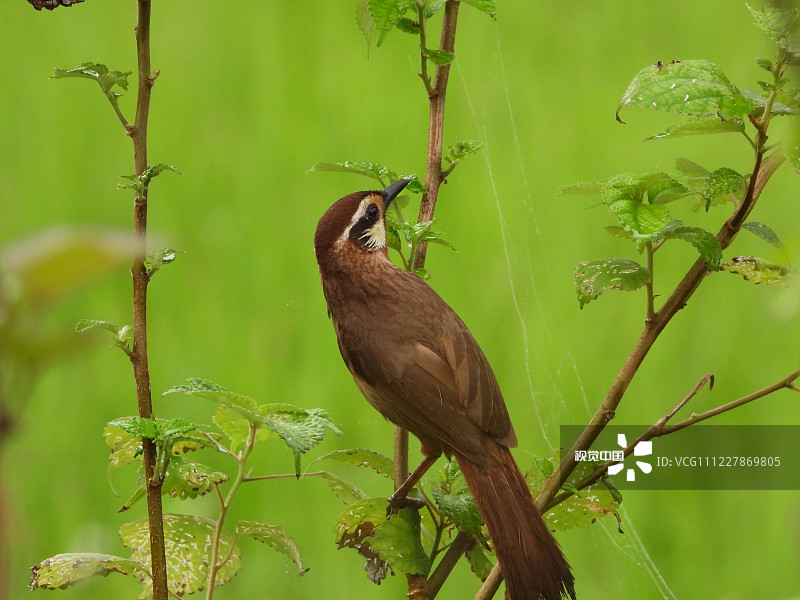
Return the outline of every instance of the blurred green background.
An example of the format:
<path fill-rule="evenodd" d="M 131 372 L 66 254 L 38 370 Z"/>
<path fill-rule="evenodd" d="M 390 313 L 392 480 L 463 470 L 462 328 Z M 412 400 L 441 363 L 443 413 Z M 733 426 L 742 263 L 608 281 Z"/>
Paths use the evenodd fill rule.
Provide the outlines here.
<path fill-rule="evenodd" d="M 312 451 L 303 464 L 335 448 L 367 447 L 390 455 L 392 428 L 362 400 L 339 357 L 320 287 L 311 242 L 318 217 L 338 197 L 373 184 L 354 175 L 305 173 L 314 161 L 375 160 L 401 172 L 424 172 L 428 112 L 413 38 L 394 30 L 380 49 L 369 51 L 354 21 L 354 2 L 168 2 L 153 0 L 152 65 L 162 72 L 153 91 L 149 160 L 177 165 L 185 175 L 163 174 L 151 186 L 150 227 L 159 244 L 183 251 L 150 285 L 150 360 L 156 413 L 210 423 L 213 405 L 160 393 L 190 376 L 204 377 L 263 402 L 282 401 L 326 409 L 345 434 Z M 678 117 L 627 108 L 624 127 L 613 120 L 617 102 L 636 71 L 659 60 L 707 58 L 740 86 L 753 88 L 765 76 L 752 59 L 774 53 L 741 1 L 500 2 L 497 22 L 467 5 L 461 8 L 445 125 L 445 143 L 480 138 L 486 148 L 455 171 L 442 191 L 437 222 L 459 252 L 433 246 L 427 256 L 433 287 L 460 313 L 480 341 L 498 376 L 520 439 L 516 457 L 523 464 L 559 445 L 558 424 L 584 422 L 599 403 L 641 329 L 645 295 L 611 292 L 579 311 L 571 276 L 579 260 L 631 254 L 628 245 L 601 230 L 612 220 L 593 198 L 556 197 L 559 186 L 634 171 L 669 169 L 675 156 L 685 156 L 711 169 L 727 165 L 745 174 L 751 167 L 751 149 L 742 137 L 726 136 L 640 143 Z M 0 248 L 58 226 L 128 231 L 131 220 L 131 194 L 114 188 L 133 169 L 130 143 L 107 102 L 90 81 L 48 79 L 53 69 L 97 60 L 119 70 L 135 70 L 135 1 L 93 1 L 39 14 L 23 0 L 5 1 L 0 18 L 3 80 L 0 103 Z M 100 332 L 73 340 L 25 394 L 11 399 L 16 422 L 2 446 L 1 485 L 8 597 L 25 598 L 29 566 L 58 552 L 89 551 L 126 554 L 115 532 L 120 524 L 144 516 L 143 503 L 124 515 L 116 511 L 132 489 L 133 471 L 107 474 L 104 423 L 137 410 L 130 365 Z M 626 492 L 621 536 L 611 520 L 557 535 L 573 566 L 580 598 L 799 598 L 800 587 L 800 497 L 796 491 L 724 492 Z M 724 272 L 708 279 L 648 357 L 616 415 L 619 423 L 650 424 L 674 406 L 707 371 L 716 375 L 715 391 L 701 393 L 685 411 L 706 409 L 770 384 L 798 367 L 798 290 L 749 284 Z M 293 536 L 310 571 L 301 579 L 286 558 L 254 542 L 243 541 L 244 562 L 239 577 L 216 593 L 218 598 L 403 598 L 405 579 L 396 575 L 377 587 L 367 581 L 356 553 L 334 548 L 332 527 L 343 507 L 319 478 L 246 484 L 229 517 L 279 522 Z M 72 341 L 74 323 L 82 317 L 130 323 L 130 275 L 124 265 L 40 314 L 39 336 Z M 799 263 L 798 175 L 784 165 L 769 185 L 752 218 L 772 225 Z M 798 398 L 785 391 L 718 418 L 718 423 L 800 424 Z M 134 598 L 138 587 L 131 579 L 114 575 L 56 594 L 61 598 Z M 666 295 L 695 256 L 688 244 L 661 252 L 656 288 Z M 253 474 L 291 472 L 292 455 L 278 441 L 258 449 Z M 445 598 L 471 598 L 478 584 L 462 563 L 443 592 Z M 780 261 L 780 254 L 753 236 L 743 234 L 726 256 L 754 254 Z M 377 495 L 390 493 L 390 482 L 344 467 L 338 472 Z M 184 504 L 166 499 L 165 510 L 214 516 L 214 498 Z M 723 213 L 695 214 L 675 206 L 675 217 L 716 231 Z M 136 85 L 120 102 L 131 120 Z"/>

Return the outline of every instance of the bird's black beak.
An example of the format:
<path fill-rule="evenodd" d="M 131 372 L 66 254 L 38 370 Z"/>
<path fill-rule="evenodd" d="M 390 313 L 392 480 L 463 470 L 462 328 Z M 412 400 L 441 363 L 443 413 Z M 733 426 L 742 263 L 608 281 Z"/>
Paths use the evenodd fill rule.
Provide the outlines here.
<path fill-rule="evenodd" d="M 410 179 L 401 179 L 391 184 L 381 192 L 385 205 L 387 209 L 390 204 L 406 186 L 410 183 Z"/>

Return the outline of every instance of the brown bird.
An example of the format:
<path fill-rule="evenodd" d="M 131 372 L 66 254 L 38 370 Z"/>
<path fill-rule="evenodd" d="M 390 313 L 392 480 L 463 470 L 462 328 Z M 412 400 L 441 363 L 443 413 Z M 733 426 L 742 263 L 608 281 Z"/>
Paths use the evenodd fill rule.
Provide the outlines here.
<path fill-rule="evenodd" d="M 468 328 L 444 300 L 421 278 L 392 264 L 388 257 L 385 230 L 385 211 L 409 180 L 399 180 L 382 191 L 362 191 L 345 196 L 333 204 L 320 219 L 315 233 L 315 248 L 324 293 L 342 356 L 357 385 L 370 404 L 392 422 L 412 432 L 420 440 L 424 461 L 390 499 L 390 504 L 400 505 L 409 491 L 441 454 L 455 457 L 485 521 L 512 600 L 558 600 L 565 596 L 575 599 L 574 578 L 566 560 L 535 507 L 528 486 L 509 449 L 518 443 L 498 383 L 484 354 Z"/>

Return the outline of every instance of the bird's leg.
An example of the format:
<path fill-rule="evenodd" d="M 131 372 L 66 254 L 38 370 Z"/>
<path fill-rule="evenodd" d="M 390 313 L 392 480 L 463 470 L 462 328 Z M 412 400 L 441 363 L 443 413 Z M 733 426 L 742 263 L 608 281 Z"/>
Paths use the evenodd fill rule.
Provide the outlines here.
<path fill-rule="evenodd" d="M 425 505 L 422 499 L 408 498 L 408 494 L 439 457 L 440 454 L 426 455 L 420 464 L 388 499 L 387 516 L 395 513 L 407 506 L 410 506 L 418 509 Z"/>

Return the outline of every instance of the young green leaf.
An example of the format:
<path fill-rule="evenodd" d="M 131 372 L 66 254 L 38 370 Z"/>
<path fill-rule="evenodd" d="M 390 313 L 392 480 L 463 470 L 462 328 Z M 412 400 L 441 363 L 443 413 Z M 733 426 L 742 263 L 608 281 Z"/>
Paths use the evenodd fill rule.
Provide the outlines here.
<path fill-rule="evenodd" d="M 341 463 L 372 468 L 378 473 L 390 478 L 393 476 L 393 464 L 392 460 L 379 453 L 367 449 L 355 448 L 356 449 L 338 450 L 325 454 L 316 460 L 333 460 Z"/>
<path fill-rule="evenodd" d="M 455 59 L 455 53 L 444 51 L 425 48 L 424 51 L 425 55 L 437 66 L 443 66 L 452 63 Z"/>
<path fill-rule="evenodd" d="M 736 195 L 742 193 L 745 183 L 745 177 L 732 169 L 724 167 L 712 172 L 706 182 L 703 194 L 706 203 L 705 207 L 707 211 L 710 206 L 733 200 L 736 201 Z"/>
<path fill-rule="evenodd" d="M 332 492 L 347 505 L 359 503 L 369 498 L 365 492 L 335 474 L 325 471 L 320 474 L 327 482 Z"/>
<path fill-rule="evenodd" d="M 76 324 L 75 328 L 77 333 L 82 333 L 94 329 L 104 329 L 111 332 L 115 335 L 115 345 L 130 355 L 133 331 L 132 327 L 128 325 L 121 327 L 111 322 L 104 320 L 81 319 Z"/>
<path fill-rule="evenodd" d="M 106 65 L 100 63 L 84 62 L 78 67 L 71 69 L 65 69 L 55 68 L 51 77 L 55 79 L 76 77 L 91 79 L 97 81 L 104 93 L 109 96 L 120 96 L 123 94 L 116 92 L 111 92 L 115 85 L 127 91 L 128 87 L 127 77 L 133 72 L 110 71 Z"/>
<path fill-rule="evenodd" d="M 246 396 L 234 393 L 224 387 L 207 380 L 200 378 L 188 378 L 186 384 L 177 385 L 164 392 L 161 397 L 175 393 L 182 393 L 189 396 L 193 396 L 205 398 L 221 404 L 238 407 L 250 411 L 254 411 L 259 407 L 256 401 Z"/>
<path fill-rule="evenodd" d="M 215 530 L 215 522 L 209 519 L 184 515 L 164 514 L 163 518 L 166 553 L 168 586 L 171 591 L 180 596 L 193 593 L 203 589 L 207 583 L 209 569 L 210 551 Z M 150 547 L 148 518 L 144 518 L 135 522 L 125 524 L 120 527 L 119 533 L 124 545 L 132 550 L 132 560 L 150 565 Z M 237 574 L 241 564 L 241 555 L 231 536 L 223 533 L 219 540 L 219 556 L 224 557 L 230 555 L 230 559 L 217 571 L 217 585 L 222 585 L 230 580 Z M 152 579 L 143 575 L 139 578 L 143 588 L 141 598 L 152 595 Z"/>
<path fill-rule="evenodd" d="M 369 11 L 369 0 L 356 0 L 356 22 L 365 38 L 368 48 L 370 47 L 375 26 L 375 23 Z"/>
<path fill-rule="evenodd" d="M 148 253 L 144 260 L 144 266 L 149 276 L 152 276 L 156 272 L 164 265 L 169 264 L 175 260 L 178 252 L 172 248 L 168 248 Z"/>
<path fill-rule="evenodd" d="M 135 415 L 130 417 L 122 417 L 109 422 L 108 426 L 120 428 L 129 434 L 141 438 L 156 439 L 159 435 L 159 428 L 154 418 L 142 418 Z"/>
<path fill-rule="evenodd" d="M 451 494 L 436 486 L 432 486 L 429 490 L 438 507 L 445 516 L 453 521 L 456 526 L 461 530 L 474 535 L 480 533 L 483 521 L 472 495 L 468 489 L 461 489 Z"/>
<path fill-rule="evenodd" d="M 301 576 L 309 570 L 303 567 L 299 552 L 294 542 L 284 529 L 276 525 L 252 521 L 239 521 L 236 526 L 235 532 L 238 537 L 247 536 L 252 538 L 269 546 L 279 552 L 283 553 L 293 561 L 297 567 Z"/>
<path fill-rule="evenodd" d="M 482 581 L 488 577 L 493 567 L 493 563 L 488 558 L 482 545 L 476 543 L 470 550 L 466 552 L 466 557 L 473 573 Z"/>
<path fill-rule="evenodd" d="M 421 29 L 419 23 L 409 18 L 405 17 L 401 17 L 396 24 L 397 29 L 406 33 L 413 35 L 419 35 Z"/>
<path fill-rule="evenodd" d="M 756 25 L 792 57 L 800 59 L 800 36 L 798 36 L 798 19 L 800 12 L 797 8 L 779 8 L 766 3 L 761 11 L 756 9 L 745 3 L 756 21 Z"/>
<path fill-rule="evenodd" d="M 749 221 L 743 224 L 743 228 L 764 240 L 768 243 L 774 246 L 786 254 L 786 248 L 777 235 L 774 230 L 767 225 L 761 222 Z"/>
<path fill-rule="evenodd" d="M 427 575 L 431 565 L 430 559 L 423 548 L 420 538 L 420 516 L 418 511 L 406 508 L 394 514 L 387 520 L 375 527 L 371 541 L 372 548 L 377 551 L 381 559 L 386 560 L 393 569 L 405 573 Z"/>
<path fill-rule="evenodd" d="M 414 0 L 369 0 L 368 5 L 370 13 L 374 22 L 377 35 L 376 46 L 380 47 L 389 31 L 396 25 L 398 21 L 414 4 Z"/>
<path fill-rule="evenodd" d="M 623 95 L 617 109 L 617 120 L 622 122 L 619 116 L 620 110 L 625 106 L 635 106 L 704 117 L 717 117 L 724 120 L 743 118 L 753 110 L 752 102 L 748 99 L 733 85 L 719 68 L 708 60 L 696 60 L 674 61 L 668 64 L 660 63 L 643 68 L 634 78 Z"/>
<path fill-rule="evenodd" d="M 679 123 L 668 127 L 665 131 L 644 139 L 644 141 L 699 135 L 725 133 L 741 133 L 745 131 L 744 123 L 741 119 L 725 120 L 703 118 L 699 118 Z"/>
<path fill-rule="evenodd" d="M 586 261 L 578 264 L 575 271 L 576 290 L 580 307 L 583 308 L 586 304 L 595 299 L 607 289 L 616 289 L 626 291 L 631 291 L 639 288 L 649 281 L 651 276 L 649 270 L 631 259 L 614 258 L 609 259 Z"/>
<path fill-rule="evenodd" d="M 624 229 L 629 232 L 634 240 L 638 243 L 649 241 L 659 238 L 662 232 L 669 222 L 669 211 L 664 205 L 651 205 L 629 199 L 619 199 L 609 206 L 610 212 L 615 215 Z"/>
<path fill-rule="evenodd" d="M 182 500 L 193 499 L 206 494 L 213 490 L 215 486 L 228 481 L 228 475 L 209 466 L 199 463 L 187 461 L 174 457 L 170 462 L 162 488 L 162 494 Z"/>
<path fill-rule="evenodd" d="M 341 432 L 330 420 L 327 413 L 321 409 L 310 409 L 306 410 L 288 405 L 262 405 L 257 412 L 266 426 L 284 440 L 288 447 L 297 453 L 304 453 L 322 441 L 327 431 L 331 431 L 340 436 Z"/>
<path fill-rule="evenodd" d="M 462 0 L 467 4 L 471 5 L 490 16 L 493 20 L 497 18 L 496 4 L 495 0 Z"/>
<path fill-rule="evenodd" d="M 597 195 L 601 194 L 603 189 L 608 182 L 608 180 L 601 180 L 594 182 L 581 182 L 567 186 L 563 186 L 559 188 L 558 195 Z"/>
<path fill-rule="evenodd" d="M 722 256 L 722 249 L 716 236 L 710 232 L 701 228 L 682 226 L 678 220 L 674 226 L 667 227 L 664 231 L 664 237 L 667 239 L 680 239 L 693 245 L 698 251 L 701 257 L 706 263 L 711 270 L 718 270 Z"/>
<path fill-rule="evenodd" d="M 745 279 L 755 284 L 776 285 L 787 285 L 789 279 L 793 274 L 791 270 L 787 267 L 754 257 L 750 257 L 738 256 L 733 258 L 729 261 L 720 265 L 721 270 L 740 275 Z"/>
<path fill-rule="evenodd" d="M 53 556 L 31 567 L 29 589 L 64 589 L 74 584 L 94 576 L 105 576 L 114 572 L 126 575 L 137 574 L 142 576 L 149 571 L 145 566 L 137 561 L 116 556 L 96 553 L 66 553 Z"/>

